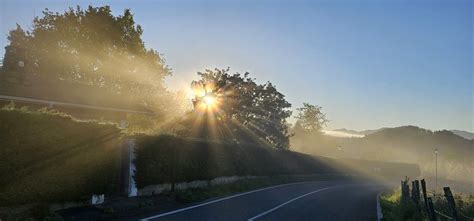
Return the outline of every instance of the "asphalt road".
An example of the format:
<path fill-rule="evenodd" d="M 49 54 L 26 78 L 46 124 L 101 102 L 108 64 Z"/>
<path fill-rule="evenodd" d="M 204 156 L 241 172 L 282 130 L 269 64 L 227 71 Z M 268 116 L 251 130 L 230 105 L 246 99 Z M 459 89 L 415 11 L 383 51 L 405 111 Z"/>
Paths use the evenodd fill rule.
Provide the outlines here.
<path fill-rule="evenodd" d="M 289 184 L 271 187 L 196 204 L 181 209 L 147 217 L 143 217 L 143 220 L 151 220 L 156 221 L 167 220 L 171 221 L 182 220 L 195 220 L 218 221 L 227 220 L 231 221 L 236 220 L 335 220 L 377 220 L 377 195 L 383 187 L 378 185 L 357 182 L 341 181 L 319 181 L 317 182 L 310 182 L 293 184 Z"/>

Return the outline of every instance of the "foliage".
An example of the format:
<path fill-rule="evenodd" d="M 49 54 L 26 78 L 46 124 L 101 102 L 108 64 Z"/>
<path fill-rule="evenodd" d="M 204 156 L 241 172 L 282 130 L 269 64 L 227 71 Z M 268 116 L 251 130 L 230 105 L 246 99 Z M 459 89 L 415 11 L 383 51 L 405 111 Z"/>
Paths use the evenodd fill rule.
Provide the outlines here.
<path fill-rule="evenodd" d="M 462 215 L 470 217 L 474 217 L 474 198 L 473 194 L 465 195 L 461 193 L 454 193 L 455 204 L 459 215 L 462 216 Z M 449 206 L 445 197 L 444 194 L 439 193 L 435 193 L 432 195 L 434 206 L 437 210 L 445 214 L 449 215 L 451 213 L 450 210 Z"/>
<path fill-rule="evenodd" d="M 301 132 L 312 133 L 320 133 L 328 121 L 325 114 L 322 111 L 322 107 L 320 106 L 314 105 L 307 103 L 303 103 L 303 107 L 297 108 L 297 112 L 298 112 L 296 117 L 297 121 L 295 124 L 295 128 L 301 128 L 299 129 L 303 131 Z"/>
<path fill-rule="evenodd" d="M 411 220 L 415 221 L 420 219 L 421 221 L 422 215 L 417 209 L 415 204 L 411 201 L 404 203 L 401 200 L 401 191 L 402 190 L 398 189 L 388 194 L 382 194 L 380 198 L 380 202 L 382 210 L 383 216 L 382 220 L 393 221 L 407 221 Z"/>
<path fill-rule="evenodd" d="M 163 83 L 164 76 L 169 76 L 171 72 L 161 55 L 153 49 L 147 49 L 141 37 L 143 30 L 140 25 L 136 25 L 133 15 L 129 9 L 124 10 L 123 14 L 119 16 L 114 16 L 109 6 L 97 7 L 90 6 L 84 10 L 79 7 L 75 9 L 71 8 L 63 13 L 55 13 L 45 9 L 41 17 L 35 17 L 31 31 L 24 31 L 18 24 L 15 30 L 10 31 L 8 38 L 9 44 L 6 48 L 3 66 L 3 73 L 11 72 L 26 73 L 46 78 L 55 84 L 61 84 L 61 82 L 72 82 L 85 85 L 91 85 L 118 94 L 132 96 L 140 95 L 141 102 L 150 106 L 158 100 L 167 98 Z M 23 67 L 19 66 L 19 62 L 23 63 Z"/>
<path fill-rule="evenodd" d="M 81 200 L 95 193 L 104 193 L 109 194 L 118 190 L 117 186 L 119 173 L 120 145 L 120 131 L 112 124 L 100 124 L 93 122 L 79 122 L 63 114 L 50 112 L 45 109 L 34 111 L 30 111 L 26 109 L 16 109 L 11 105 L 0 110 L 0 161 L 0 205 L 7 206 L 18 204 L 37 202 L 55 202 Z"/>
<path fill-rule="evenodd" d="M 201 79 L 192 83 L 195 85 L 203 85 L 207 93 L 213 94 L 221 100 L 213 116 L 205 115 L 202 122 L 207 123 L 210 117 L 218 119 L 220 124 L 229 126 L 229 130 L 234 130 L 247 131 L 247 133 L 251 133 L 253 137 L 246 136 L 245 142 L 255 142 L 260 139 L 277 148 L 284 149 L 289 149 L 289 141 L 288 128 L 286 120 L 291 114 L 290 108 L 291 104 L 286 101 L 285 96 L 279 92 L 273 84 L 269 82 L 262 84 L 257 84 L 254 79 L 250 78 L 248 72 L 242 75 L 238 73 L 230 74 L 228 69 L 221 70 L 217 69 L 198 73 Z M 234 133 L 235 136 L 242 141 L 242 133 Z M 193 119 L 199 117 L 191 115 Z"/>
<path fill-rule="evenodd" d="M 330 166 L 330 160 L 326 158 L 316 157 L 289 151 L 250 145 L 229 144 L 197 139 L 183 138 L 167 135 L 162 135 L 157 137 L 149 136 L 142 136 L 136 137 L 138 147 L 135 160 L 136 168 L 135 179 L 139 188 L 142 188 L 148 185 L 177 182 L 187 182 L 197 180 L 208 180 L 217 177 L 223 176 L 270 175 L 327 173 L 336 171 Z"/>
<path fill-rule="evenodd" d="M 401 202 L 401 192 L 400 187 L 391 192 L 381 195 L 380 201 L 384 218 L 382 220 L 401 220 L 428 220 L 427 214 L 424 211 L 423 200 L 421 203 L 422 211 L 424 212 L 421 213 L 417 210 L 416 206 L 410 199 L 408 202 L 404 203 Z M 472 195 L 466 196 L 459 194 L 455 194 L 455 202 L 458 213 L 464 215 L 463 221 L 465 216 L 470 217 L 474 217 L 474 198 Z M 449 215 L 450 213 L 449 207 L 445 198 L 443 194 L 437 193 L 433 195 L 431 194 L 427 197 L 431 197 L 433 200 L 435 210 L 439 211 L 444 214 Z"/>

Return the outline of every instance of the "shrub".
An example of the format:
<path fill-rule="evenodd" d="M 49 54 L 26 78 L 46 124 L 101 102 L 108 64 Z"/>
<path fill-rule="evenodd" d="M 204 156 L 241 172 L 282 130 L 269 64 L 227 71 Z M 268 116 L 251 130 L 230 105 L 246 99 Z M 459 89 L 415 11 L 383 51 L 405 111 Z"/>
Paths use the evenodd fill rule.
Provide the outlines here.
<path fill-rule="evenodd" d="M 18 204 L 37 202 L 54 202 L 79 200 L 89 196 L 94 193 L 111 193 L 117 189 L 119 172 L 120 146 L 120 130 L 110 124 L 101 124 L 94 122 L 81 122 L 63 114 L 50 112 L 46 110 L 32 111 L 24 109 L 19 110 L 10 106 L 0 110 L 0 206 L 7 206 Z"/>
<path fill-rule="evenodd" d="M 235 175 L 242 176 L 249 175 L 264 176 L 286 174 L 297 174 L 328 173 L 336 171 L 326 164 L 331 160 L 321 157 L 317 157 L 289 151 L 257 146 L 220 143 L 187 138 L 180 138 L 169 135 L 161 135 L 156 137 L 150 136 L 142 136 L 136 137 L 138 146 L 135 163 L 136 167 L 135 179 L 139 188 L 154 184 L 178 182 L 187 182 L 195 180 L 207 180 L 221 176 L 231 176 Z"/>

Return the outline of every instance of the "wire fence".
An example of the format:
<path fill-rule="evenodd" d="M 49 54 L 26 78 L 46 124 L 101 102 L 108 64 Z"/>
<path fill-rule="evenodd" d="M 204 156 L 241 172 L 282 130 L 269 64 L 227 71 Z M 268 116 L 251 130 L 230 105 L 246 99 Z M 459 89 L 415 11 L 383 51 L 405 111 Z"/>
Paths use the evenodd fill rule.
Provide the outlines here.
<path fill-rule="evenodd" d="M 456 206 L 456 202 L 452 193 L 450 187 L 443 187 L 444 196 L 444 201 L 440 194 L 432 191 L 426 191 L 426 183 L 424 179 L 420 180 L 422 181 L 416 180 L 412 181 L 411 186 L 411 190 L 408 179 L 404 179 L 406 180 L 401 181 L 402 201 L 406 202 L 410 200 L 414 202 L 418 210 L 420 210 L 420 214 L 427 217 L 431 221 L 442 221 L 446 220 L 467 221 L 474 221 L 474 218 L 462 214 Z M 447 204 L 447 208 L 435 208 L 433 198 L 437 201 L 443 200 L 443 204 Z"/>

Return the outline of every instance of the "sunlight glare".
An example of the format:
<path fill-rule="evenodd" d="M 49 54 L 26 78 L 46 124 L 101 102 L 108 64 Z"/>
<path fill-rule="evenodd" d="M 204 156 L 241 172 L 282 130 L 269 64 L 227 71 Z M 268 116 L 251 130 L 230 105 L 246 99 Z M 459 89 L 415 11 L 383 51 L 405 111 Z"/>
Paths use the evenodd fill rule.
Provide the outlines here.
<path fill-rule="evenodd" d="M 206 106 L 211 106 L 215 104 L 215 98 L 211 96 L 205 96 L 203 99 L 204 102 Z"/>

